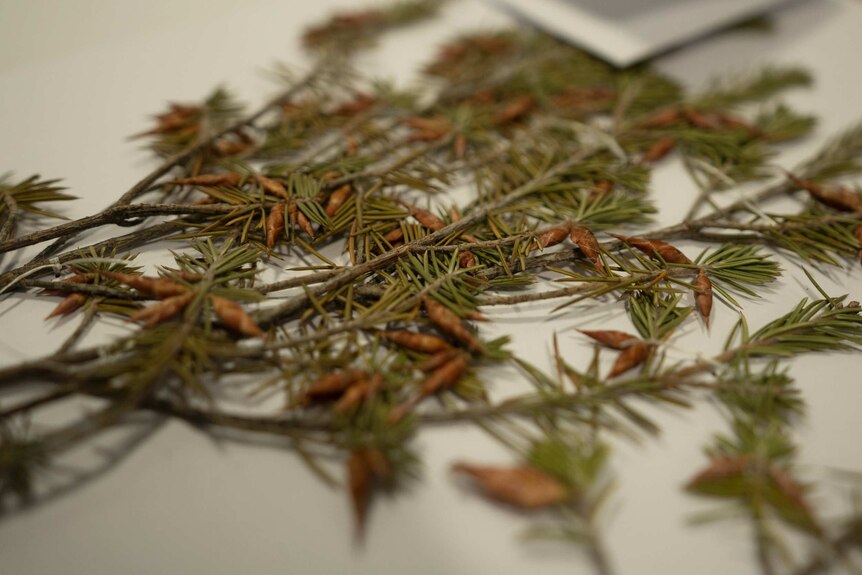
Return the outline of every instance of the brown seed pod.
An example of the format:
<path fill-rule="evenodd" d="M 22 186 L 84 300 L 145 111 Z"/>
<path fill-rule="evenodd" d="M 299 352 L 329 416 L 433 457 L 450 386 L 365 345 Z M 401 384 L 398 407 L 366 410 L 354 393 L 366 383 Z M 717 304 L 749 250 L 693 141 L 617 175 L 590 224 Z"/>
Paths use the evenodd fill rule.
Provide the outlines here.
<path fill-rule="evenodd" d="M 388 330 L 379 332 L 382 337 L 391 342 L 403 348 L 421 353 L 432 354 L 448 350 L 453 348 L 446 341 L 434 335 L 417 333 L 406 331 L 398 331 Z"/>
<path fill-rule="evenodd" d="M 100 275 L 124 284 L 142 293 L 153 296 L 160 299 L 173 296 L 182 295 L 188 291 L 186 287 L 171 280 L 163 278 L 133 275 L 119 272 L 103 271 Z"/>
<path fill-rule="evenodd" d="M 709 492 L 714 488 L 729 480 L 741 478 L 751 469 L 757 466 L 757 461 L 751 456 L 744 455 L 740 456 L 721 456 L 712 458 L 708 466 L 696 474 L 686 485 L 686 489 L 696 492 Z"/>
<path fill-rule="evenodd" d="M 569 235 L 573 225 L 569 222 L 565 222 L 559 225 L 540 231 L 537 236 L 536 240 L 540 247 L 544 248 L 556 245 L 564 241 Z"/>
<path fill-rule="evenodd" d="M 610 180 L 600 180 L 594 183 L 594 191 L 596 195 L 605 195 L 610 193 L 614 190 L 615 186 L 614 182 Z"/>
<path fill-rule="evenodd" d="M 711 310 L 713 302 L 712 283 L 710 279 L 706 276 L 705 270 L 701 268 L 698 272 L 694 282 L 695 288 L 695 301 L 697 310 L 703 319 L 706 326 L 709 327 Z"/>
<path fill-rule="evenodd" d="M 262 337 L 264 332 L 241 307 L 240 305 L 235 302 L 219 296 L 209 295 L 214 312 L 223 323 L 230 328 L 244 335 L 251 337 Z"/>
<path fill-rule="evenodd" d="M 683 111 L 683 115 L 688 123 L 695 127 L 709 131 L 716 131 L 721 129 L 721 123 L 719 118 L 714 114 L 704 112 L 693 109 L 687 109 Z"/>
<path fill-rule="evenodd" d="M 597 270 L 601 272 L 604 271 L 600 255 L 602 250 L 595 236 L 588 228 L 581 226 L 572 226 L 570 234 L 570 239 L 578 246 L 581 251 L 594 265 Z"/>
<path fill-rule="evenodd" d="M 376 373 L 367 379 L 361 379 L 346 389 L 333 408 L 335 412 L 342 414 L 346 414 L 354 410 L 361 402 L 368 401 L 383 387 L 383 377 L 381 373 Z"/>
<path fill-rule="evenodd" d="M 472 351 L 482 351 L 482 347 L 480 343 L 473 335 L 470 331 L 463 326 L 461 318 L 452 312 L 445 306 L 432 298 L 427 296 L 422 296 L 422 302 L 429 319 L 438 329 L 454 338 L 465 345 Z"/>
<path fill-rule="evenodd" d="M 325 212 L 329 217 L 333 217 L 339 209 L 347 200 L 352 195 L 352 187 L 350 184 L 346 184 L 332 192 L 327 202 Z"/>
<path fill-rule="evenodd" d="M 523 510 L 532 510 L 544 508 L 559 504 L 567 500 L 571 496 L 566 487 L 556 478 L 531 466 L 505 467 L 479 466 L 463 463 L 459 463 L 453 466 L 453 470 L 471 477 L 486 496 Z"/>
<path fill-rule="evenodd" d="M 348 488 L 353 508 L 357 537 L 362 538 L 364 531 L 367 511 L 370 500 L 372 477 L 372 471 L 362 449 L 352 450 L 347 462 Z"/>
<path fill-rule="evenodd" d="M 604 346 L 617 350 L 623 350 L 629 348 L 630 342 L 640 339 L 635 336 L 622 331 L 610 330 L 578 330 L 583 334 L 597 341 Z"/>
<path fill-rule="evenodd" d="M 203 174 L 196 176 L 178 179 L 167 182 L 170 185 L 199 186 L 208 187 L 237 186 L 243 178 L 242 174 L 234 172 L 226 172 L 215 174 Z"/>
<path fill-rule="evenodd" d="M 70 314 L 85 304 L 87 300 L 87 296 L 82 293 L 70 293 L 59 303 L 45 319 L 49 319 L 58 316 L 65 316 Z"/>
<path fill-rule="evenodd" d="M 618 356 L 607 378 L 613 378 L 641 365 L 645 362 L 653 346 L 643 342 L 639 342 L 631 345 L 622 351 Z"/>
<path fill-rule="evenodd" d="M 654 259 L 663 260 L 667 263 L 678 264 L 690 264 L 691 260 L 675 247 L 665 242 L 658 240 L 650 240 L 636 237 L 619 235 L 610 233 L 611 236 L 637 249 L 648 256 Z"/>
<path fill-rule="evenodd" d="M 668 127 L 679 122 L 682 116 L 678 108 L 666 108 L 656 112 L 637 122 L 637 127 L 645 129 L 655 129 Z"/>
<path fill-rule="evenodd" d="M 181 312 L 193 300 L 193 294 L 188 292 L 181 294 L 167 297 L 136 312 L 129 318 L 129 321 L 140 322 L 147 328 L 151 328 L 173 318 Z"/>
<path fill-rule="evenodd" d="M 840 211 L 851 212 L 862 212 L 862 197 L 855 191 L 845 187 L 831 187 L 827 188 L 810 181 L 801 179 L 792 174 L 788 173 L 788 176 L 795 185 L 809 192 L 815 200 L 827 206 Z"/>
<path fill-rule="evenodd" d="M 668 137 L 663 137 L 658 140 L 649 148 L 645 151 L 641 157 L 640 162 L 644 164 L 649 163 L 654 163 L 659 161 L 665 157 L 675 148 L 676 142 L 674 138 Z"/>
<path fill-rule="evenodd" d="M 420 396 L 425 397 L 433 394 L 443 389 L 454 387 L 460 380 L 466 370 L 468 363 L 467 356 L 462 353 L 454 357 L 447 362 L 430 373 L 423 381 L 420 388 Z"/>
<path fill-rule="evenodd" d="M 506 125 L 520 119 L 532 111 L 535 106 L 535 102 L 531 96 L 522 96 L 509 101 L 493 115 L 492 122 L 493 126 L 501 126 Z"/>
<path fill-rule="evenodd" d="M 270 195 L 277 196 L 284 199 L 289 200 L 290 197 L 285 187 L 280 181 L 261 175 L 256 175 L 255 178 L 263 190 Z"/>
<path fill-rule="evenodd" d="M 288 210 L 289 218 L 292 224 L 294 223 L 311 238 L 314 238 L 314 229 L 312 224 L 305 214 L 299 209 L 295 201 L 292 199 L 288 205 Z"/>
<path fill-rule="evenodd" d="M 464 158 L 466 154 L 467 141 L 466 136 L 462 133 L 458 133 L 455 137 L 453 144 L 453 149 L 454 155 L 456 159 L 460 160 Z"/>
<path fill-rule="evenodd" d="M 249 141 L 244 139 L 239 139 L 239 140 L 227 137 L 222 137 L 212 144 L 211 149 L 216 157 L 223 158 L 237 156 L 242 154 L 249 150 L 253 145 L 253 141 Z"/>
<path fill-rule="evenodd" d="M 404 236 L 402 228 L 400 226 L 391 230 L 384 235 L 382 238 L 391 244 L 403 240 Z"/>
<path fill-rule="evenodd" d="M 750 137 L 755 138 L 760 137 L 764 135 L 763 131 L 743 120 L 727 113 L 718 114 L 717 118 L 721 125 L 726 128 L 741 130 L 747 132 Z"/>
<path fill-rule="evenodd" d="M 471 251 L 466 251 L 459 255 L 459 266 L 462 268 L 471 268 L 476 265 L 476 261 L 475 257 Z"/>
<path fill-rule="evenodd" d="M 858 254 L 858 259 L 862 265 L 862 225 L 854 227 L 854 235 L 860 247 Z"/>
<path fill-rule="evenodd" d="M 297 403 L 301 405 L 306 405 L 313 402 L 324 401 L 333 399 L 339 396 L 352 385 L 357 382 L 367 378 L 367 374 L 364 370 L 354 369 L 349 369 L 330 373 L 313 382 L 303 393 Z"/>
<path fill-rule="evenodd" d="M 279 202 L 272 207 L 266 221 L 266 244 L 268 249 L 272 250 L 285 229 L 285 218 L 286 204 L 283 202 Z"/>
<path fill-rule="evenodd" d="M 355 156 L 358 152 L 358 148 L 359 144 L 355 136 L 350 134 L 345 137 L 345 154 L 347 157 L 351 157 Z"/>
<path fill-rule="evenodd" d="M 426 373 L 434 371 L 450 361 L 461 353 L 461 351 L 453 348 L 447 350 L 441 351 L 433 355 L 427 359 L 415 365 L 416 368 Z"/>
<path fill-rule="evenodd" d="M 200 107 L 174 103 L 169 103 L 170 108 L 168 112 L 156 115 L 156 126 L 150 130 L 131 136 L 133 139 L 147 136 L 173 133 L 185 128 L 195 125 L 194 118 L 200 111 Z"/>
<path fill-rule="evenodd" d="M 352 117 L 373 107 L 377 104 L 378 100 L 374 97 L 369 95 L 360 93 L 352 100 L 342 104 L 333 111 L 333 115 L 345 117 Z"/>
<path fill-rule="evenodd" d="M 424 227 L 432 231 L 437 231 L 444 228 L 446 225 L 440 218 L 428 211 L 405 203 L 404 206 L 409 210 L 411 215 Z"/>

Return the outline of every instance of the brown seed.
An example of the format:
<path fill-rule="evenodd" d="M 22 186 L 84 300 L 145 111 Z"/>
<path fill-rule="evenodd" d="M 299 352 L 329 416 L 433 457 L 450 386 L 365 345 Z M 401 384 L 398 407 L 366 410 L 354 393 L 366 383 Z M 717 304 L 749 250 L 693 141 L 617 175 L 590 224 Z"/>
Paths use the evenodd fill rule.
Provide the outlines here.
<path fill-rule="evenodd" d="M 279 202 L 272 207 L 266 221 L 266 244 L 268 249 L 272 250 L 285 229 L 285 214 L 286 206 L 284 202 Z"/>
<path fill-rule="evenodd" d="M 595 182 L 594 189 L 597 195 L 603 195 L 611 193 L 614 190 L 615 186 L 614 182 L 610 180 L 600 180 Z"/>
<path fill-rule="evenodd" d="M 860 247 L 858 254 L 858 259 L 862 265 L 862 225 L 854 227 L 854 235 Z"/>
<path fill-rule="evenodd" d="M 173 185 L 201 186 L 206 187 L 237 186 L 243 178 L 242 174 L 234 172 L 227 172 L 215 174 L 206 174 L 185 178 L 176 179 L 167 183 Z"/>
<path fill-rule="evenodd" d="M 403 240 L 404 236 L 402 228 L 400 226 L 391 230 L 384 235 L 383 239 L 391 244 L 399 241 Z"/>
<path fill-rule="evenodd" d="M 619 235 L 610 233 L 610 235 L 637 249 L 648 256 L 668 263 L 677 264 L 690 264 L 691 260 L 675 247 L 665 242 L 658 240 L 650 240 L 636 237 Z"/>
<path fill-rule="evenodd" d="M 505 103 L 503 107 L 496 112 L 492 120 L 492 124 L 496 126 L 502 126 L 513 122 L 520 119 L 529 113 L 535 107 L 535 103 L 532 97 L 526 96 L 522 96 Z"/>
<path fill-rule="evenodd" d="M 351 135 L 347 135 L 345 138 L 345 154 L 347 157 L 351 157 L 355 156 L 358 152 L 358 142 L 355 136 Z"/>
<path fill-rule="evenodd" d="M 339 209 L 347 200 L 352 195 L 352 187 L 350 184 L 346 184 L 332 192 L 327 202 L 325 212 L 329 217 L 333 217 Z"/>
<path fill-rule="evenodd" d="M 211 145 L 212 150 L 217 157 L 222 158 L 237 156 L 242 154 L 253 147 L 253 142 L 243 139 L 221 138 Z"/>
<path fill-rule="evenodd" d="M 288 200 L 291 199 L 285 187 L 280 181 L 261 175 L 257 175 L 255 178 L 266 193 Z"/>
<path fill-rule="evenodd" d="M 437 231 L 444 228 L 446 225 L 440 218 L 428 211 L 408 204 L 404 204 L 407 209 L 409 210 L 411 215 L 424 227 L 433 231 Z"/>
<path fill-rule="evenodd" d="M 644 164 L 658 162 L 670 153 L 674 149 L 676 142 L 674 138 L 668 137 L 663 137 L 658 140 L 642 154 L 640 162 Z"/>
<path fill-rule="evenodd" d="M 708 466 L 696 474 L 687 484 L 686 488 L 694 492 L 710 491 L 713 485 L 725 481 L 743 477 L 748 471 L 756 466 L 757 462 L 752 456 L 720 456 L 712 458 Z"/>
<path fill-rule="evenodd" d="M 851 212 L 862 212 L 862 197 L 855 191 L 845 187 L 834 187 L 826 188 L 810 181 L 801 179 L 792 174 L 788 173 L 788 176 L 795 185 L 809 192 L 814 199 L 827 206 L 840 211 Z"/>
<path fill-rule="evenodd" d="M 375 106 L 378 102 L 377 98 L 373 97 L 369 95 L 360 93 L 352 100 L 341 105 L 334 110 L 333 114 L 337 116 L 350 117 L 354 116 Z"/>
<path fill-rule="evenodd" d="M 82 293 L 71 293 L 64 298 L 45 319 L 49 319 L 58 316 L 64 316 L 70 314 L 82 306 L 87 300 L 87 296 Z"/>
<path fill-rule="evenodd" d="M 482 351 L 482 346 L 469 330 L 464 327 L 460 318 L 446 307 L 432 298 L 427 296 L 422 296 L 422 302 L 429 319 L 437 328 L 464 344 L 472 351 Z"/>
<path fill-rule="evenodd" d="M 611 330 L 578 330 L 583 334 L 597 341 L 607 347 L 617 350 L 623 350 L 629 348 L 630 342 L 640 339 L 635 336 L 621 331 Z"/>
<path fill-rule="evenodd" d="M 471 268 L 476 265 L 476 261 L 475 257 L 471 251 L 464 251 L 459 257 L 459 266 L 462 268 Z"/>
<path fill-rule="evenodd" d="M 363 450 L 352 450 L 347 463 L 348 487 L 351 501 L 353 506 L 355 523 L 357 536 L 361 538 L 364 532 L 367 511 L 370 499 L 372 474 L 371 469 Z"/>
<path fill-rule="evenodd" d="M 686 109 L 683 114 L 687 122 L 695 127 L 710 131 L 718 131 L 721 127 L 720 119 L 713 114 L 707 113 L 692 109 Z"/>
<path fill-rule="evenodd" d="M 436 353 L 427 359 L 415 365 L 417 369 L 426 373 L 434 371 L 454 358 L 462 352 L 454 348 L 452 348 L 447 350 Z"/>
<path fill-rule="evenodd" d="M 668 127 L 680 121 L 681 117 L 680 109 L 676 108 L 665 108 L 654 113 L 641 120 L 637 124 L 638 127 L 646 129 L 655 129 Z"/>
<path fill-rule="evenodd" d="M 697 310 L 703 319 L 706 326 L 709 327 L 711 310 L 713 302 L 712 283 L 702 268 L 698 272 L 694 282 L 695 288 L 695 301 Z"/>
<path fill-rule="evenodd" d="M 544 230 L 538 233 L 536 240 L 540 247 L 544 248 L 556 245 L 564 241 L 569 235 L 573 225 L 569 222 L 566 222 Z"/>
<path fill-rule="evenodd" d="M 383 385 L 383 377 L 381 373 L 376 373 L 367 379 L 362 379 L 356 382 L 346 389 L 342 396 L 336 403 L 333 408 L 335 412 L 342 414 L 346 414 L 352 411 L 362 402 L 366 402 L 373 398 Z"/>
<path fill-rule="evenodd" d="M 552 476 L 531 466 L 505 467 L 479 466 L 460 463 L 453 466 L 453 470 L 470 476 L 488 497 L 524 510 L 531 510 L 549 507 L 566 501 L 571 495 L 561 482 Z"/>
<path fill-rule="evenodd" d="M 433 354 L 453 348 L 444 340 L 434 335 L 417 333 L 406 331 L 395 331 L 389 330 L 379 332 L 382 337 L 395 344 L 406 349 L 420 353 Z"/>
<path fill-rule="evenodd" d="M 251 337 L 261 337 L 265 334 L 261 329 L 243 309 L 235 302 L 219 296 L 209 295 L 213 310 L 218 317 L 225 325 L 242 334 Z"/>
<path fill-rule="evenodd" d="M 183 293 L 183 294 L 167 297 L 136 312 L 129 319 L 129 321 L 140 322 L 147 328 L 151 328 L 173 318 L 177 315 L 193 300 L 193 293 Z"/>
<path fill-rule="evenodd" d="M 466 370 L 468 363 L 467 356 L 463 354 L 459 354 L 446 363 L 436 369 L 427 376 L 423 381 L 420 387 L 420 396 L 425 397 L 431 395 L 443 389 L 454 387 L 460 380 Z"/>
<path fill-rule="evenodd" d="M 595 236 L 589 229 L 582 226 L 572 226 L 570 234 L 570 239 L 578 246 L 581 251 L 594 265 L 597 270 L 601 272 L 603 271 L 602 261 L 600 255 L 602 250 Z"/>
<path fill-rule="evenodd" d="M 163 298 L 185 294 L 188 291 L 186 287 L 169 279 L 135 275 L 118 272 L 104 271 L 100 275 L 124 284 L 140 292 L 159 298 Z"/>
<path fill-rule="evenodd" d="M 339 396 L 352 385 L 357 382 L 366 378 L 368 374 L 363 370 L 351 369 L 330 373 L 313 382 L 303 393 L 298 401 L 299 405 L 306 405 L 312 402 L 329 400 Z"/>
<path fill-rule="evenodd" d="M 464 158 L 466 154 L 467 141 L 466 136 L 462 133 L 458 133 L 455 137 L 453 144 L 454 155 L 456 159 L 460 160 Z"/>
<path fill-rule="evenodd" d="M 645 362 L 653 345 L 641 342 L 637 342 L 621 351 L 616 360 L 607 378 L 612 378 L 622 374 L 640 365 Z"/>
<path fill-rule="evenodd" d="M 314 230 L 313 226 L 307 217 L 298 207 L 295 201 L 292 200 L 288 205 L 288 212 L 291 223 L 295 223 L 304 232 L 311 238 L 314 238 Z"/>

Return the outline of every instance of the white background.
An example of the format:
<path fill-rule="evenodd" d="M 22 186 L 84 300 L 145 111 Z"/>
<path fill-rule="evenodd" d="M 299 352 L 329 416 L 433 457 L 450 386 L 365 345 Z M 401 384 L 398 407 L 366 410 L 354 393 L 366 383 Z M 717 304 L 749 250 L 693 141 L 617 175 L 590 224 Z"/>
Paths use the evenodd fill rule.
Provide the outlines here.
<path fill-rule="evenodd" d="M 365 549 L 352 546 L 350 508 L 346 496 L 319 483 L 288 450 L 215 441 L 183 424 L 169 422 L 114 468 L 66 496 L 0 521 L 0 569 L 4 575 L 197 573 L 421 574 L 582 573 L 589 569 L 577 550 L 546 544 L 522 544 L 517 537 L 530 522 L 464 491 L 447 472 L 454 459 L 504 463 L 509 455 L 480 432 L 466 427 L 424 430 L 417 442 L 425 463 L 423 480 L 394 500 L 379 500 L 373 507 Z M 97 212 L 151 167 L 137 144 L 126 142 L 166 100 L 196 100 L 221 82 L 251 102 L 260 102 L 272 89 L 261 72 L 276 60 L 300 67 L 307 64 L 297 46 L 301 28 L 347 2 L 188 0 L 141 2 L 127 0 L 0 0 L 0 170 L 62 178 L 80 200 L 65 207 L 71 217 Z M 710 405 L 702 403 L 696 410 L 659 415 L 664 435 L 639 445 L 620 442 L 614 462 L 619 488 L 603 527 L 618 573 L 715 574 L 755 572 L 749 531 L 743 522 L 691 529 L 685 521 L 704 504 L 681 493 L 680 485 L 705 461 L 700 450 L 725 425 Z M 860 69 L 862 10 L 856 2 L 810 2 L 782 12 L 774 35 L 736 34 L 709 40 L 661 59 L 660 68 L 697 87 L 713 76 L 766 63 L 804 64 L 815 72 L 817 87 L 787 96 L 791 104 L 822 117 L 813 140 L 788 149 L 778 162 L 789 167 L 816 147 L 816 142 L 862 118 Z M 862 471 L 859 369 L 862 365 L 858 354 L 796 360 L 793 370 L 809 404 L 809 417 L 799 436 L 805 473 L 827 481 L 814 500 L 829 518 L 842 512 L 849 486 L 828 470 L 837 467 Z M 545 362 L 551 333 L 556 329 L 569 362 L 584 367 L 590 352 L 573 329 L 627 324 L 621 314 L 579 307 L 548 323 L 547 306 L 533 305 L 517 310 L 493 310 L 491 333 L 513 333 L 513 348 L 530 360 Z M 405 81 L 436 44 L 455 32 L 508 23 L 484 4 L 455 1 L 437 23 L 390 35 L 379 50 L 361 59 L 364 68 Z M 41 322 L 55 302 L 15 298 L 0 302 L 0 365 L 8 364 L 52 351 L 77 324 Z M 655 172 L 655 194 L 665 222 L 673 222 L 686 211 L 692 188 L 672 161 Z M 815 295 L 791 261 L 786 276 L 763 304 L 745 308 L 753 326 L 788 309 L 802 297 Z M 691 324 L 677 353 L 691 356 L 716 350 L 736 316 L 719 306 L 710 338 Z M 861 299 L 859 269 L 823 281 L 826 288 Z M 500 391 L 515 388 L 506 373 L 491 382 Z"/>

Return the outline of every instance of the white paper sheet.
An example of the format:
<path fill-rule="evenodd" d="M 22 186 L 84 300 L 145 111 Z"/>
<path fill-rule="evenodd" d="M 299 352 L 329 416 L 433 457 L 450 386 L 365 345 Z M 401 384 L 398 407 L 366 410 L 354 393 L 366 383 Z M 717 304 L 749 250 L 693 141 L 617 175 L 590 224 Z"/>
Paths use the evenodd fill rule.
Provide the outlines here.
<path fill-rule="evenodd" d="M 496 4 L 548 31 L 620 67 L 628 66 L 731 24 L 753 17 L 770 10 L 788 0 L 491 0 Z"/>

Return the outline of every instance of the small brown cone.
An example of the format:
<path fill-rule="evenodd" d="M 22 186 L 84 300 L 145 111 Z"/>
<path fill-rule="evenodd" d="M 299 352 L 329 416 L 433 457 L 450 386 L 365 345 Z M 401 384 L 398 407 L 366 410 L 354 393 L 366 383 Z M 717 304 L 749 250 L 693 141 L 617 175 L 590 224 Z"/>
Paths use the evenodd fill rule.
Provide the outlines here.
<path fill-rule="evenodd" d="M 712 282 L 707 276 L 704 270 L 700 269 L 695 279 L 695 299 L 696 307 L 706 326 L 709 327 L 711 310 L 713 303 Z"/>
<path fill-rule="evenodd" d="M 596 269 L 600 272 L 604 271 L 600 255 L 602 250 L 595 236 L 589 229 L 582 226 L 572 226 L 570 234 L 570 239 L 578 246 L 581 251 L 593 264 Z"/>
<path fill-rule="evenodd" d="M 597 341 L 603 345 L 612 349 L 619 350 L 623 350 L 627 348 L 631 342 L 639 339 L 635 336 L 622 331 L 612 330 L 578 330 L 583 334 Z"/>
<path fill-rule="evenodd" d="M 675 139 L 668 137 L 663 137 L 658 140 L 649 148 L 645 151 L 641 157 L 641 163 L 654 163 L 659 161 L 672 152 L 676 145 Z"/>
<path fill-rule="evenodd" d="M 208 295 L 211 302 L 215 313 L 226 326 L 246 336 L 253 337 L 261 337 L 265 334 L 261 329 L 243 309 L 237 303 L 222 297 L 213 295 Z"/>
<path fill-rule="evenodd" d="M 380 335 L 387 340 L 403 348 L 421 353 L 434 354 L 452 349 L 452 347 L 444 340 L 434 335 L 417 333 L 406 331 L 399 331 L 390 330 L 386 331 L 381 331 Z"/>
<path fill-rule="evenodd" d="M 327 202 L 325 212 L 329 217 L 333 217 L 352 194 L 352 187 L 350 184 L 346 184 L 332 192 Z"/>
<path fill-rule="evenodd" d="M 637 249 L 648 256 L 654 259 L 664 260 L 666 263 L 681 264 L 690 264 L 691 260 L 681 251 L 670 244 L 659 240 L 650 240 L 642 238 L 615 234 L 608 234 Z"/>
<path fill-rule="evenodd" d="M 462 353 L 454 357 L 430 373 L 423 381 L 420 388 L 420 395 L 424 397 L 434 394 L 443 389 L 452 388 L 460 381 L 466 370 L 468 363 L 467 357 Z"/>
<path fill-rule="evenodd" d="M 536 237 L 536 241 L 541 248 L 551 247 L 564 241 L 570 234 L 572 227 L 571 223 L 567 222 L 540 231 Z"/>
<path fill-rule="evenodd" d="M 71 293 L 64 298 L 52 311 L 45 319 L 48 319 L 59 316 L 65 316 L 70 314 L 85 304 L 87 300 L 87 296 L 82 293 Z"/>
<path fill-rule="evenodd" d="M 613 378 L 639 366 L 645 362 L 652 347 L 651 345 L 643 342 L 637 342 L 624 349 L 618 356 L 607 378 Z"/>
<path fill-rule="evenodd" d="M 185 309 L 185 307 L 192 301 L 193 294 L 189 292 L 165 298 L 142 309 L 130 316 L 129 321 L 140 322 L 147 328 L 151 328 L 173 318 Z"/>
<path fill-rule="evenodd" d="M 284 202 L 279 202 L 272 207 L 266 221 L 266 244 L 268 250 L 272 250 L 281 236 L 285 228 L 285 216 L 286 206 Z"/>
<path fill-rule="evenodd" d="M 465 345 L 472 351 L 482 351 L 482 347 L 480 343 L 470 331 L 464 327 L 461 318 L 449 310 L 447 307 L 428 296 L 422 296 L 422 302 L 430 321 L 439 329 L 446 334 L 451 336 Z"/>

